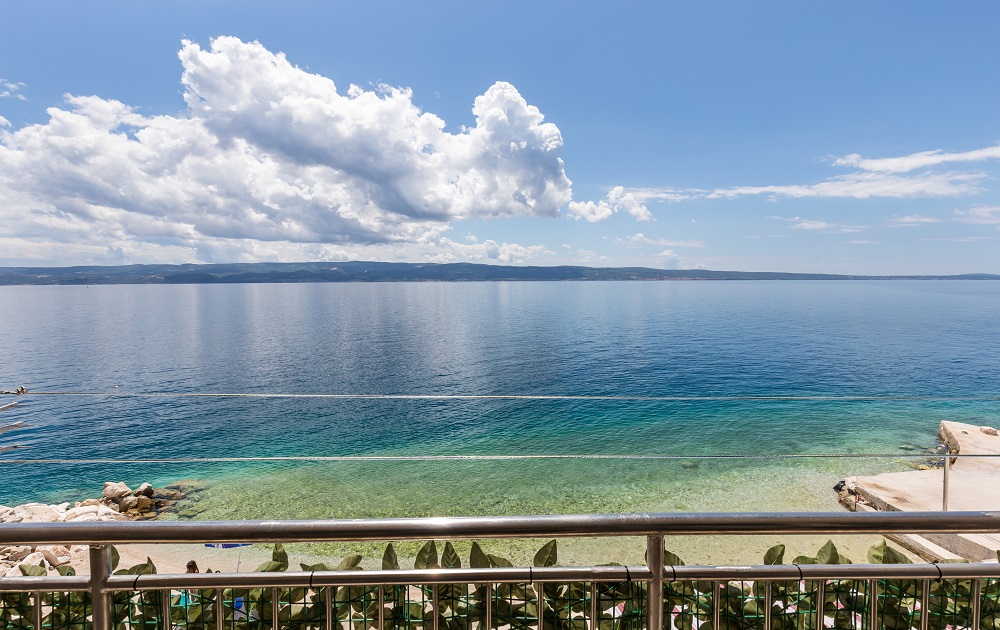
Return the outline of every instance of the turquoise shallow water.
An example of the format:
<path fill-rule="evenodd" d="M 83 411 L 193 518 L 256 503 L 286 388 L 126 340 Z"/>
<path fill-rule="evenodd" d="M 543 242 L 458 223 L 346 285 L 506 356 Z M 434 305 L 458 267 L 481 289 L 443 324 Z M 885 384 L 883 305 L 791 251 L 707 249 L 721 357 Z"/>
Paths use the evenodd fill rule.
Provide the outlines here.
<path fill-rule="evenodd" d="M 308 456 L 618 454 L 678 455 L 679 460 L 558 460 L 197 463 L 146 464 L 10 463 L 12 453 L 0 456 L 0 504 L 94 496 L 105 480 L 168 482 L 197 478 L 207 487 L 182 512 L 190 518 L 336 517 L 639 511 L 838 509 L 830 485 L 849 474 L 906 469 L 901 458 L 700 460 L 694 456 L 823 453 L 901 453 L 900 444 L 931 445 L 940 419 L 997 424 L 1000 371 L 1000 282 L 901 282 L 469 283 L 36 287 L 0 287 L 0 389 L 23 384 L 33 391 L 88 391 L 102 396 L 26 396 L 27 406 L 3 413 L 0 423 L 23 419 L 31 426 L 0 438 L 32 446 L 15 455 L 30 460 Z M 656 400 L 383 399 L 147 397 L 151 392 L 629 396 Z M 875 397 L 880 399 L 734 400 L 757 397 Z"/>

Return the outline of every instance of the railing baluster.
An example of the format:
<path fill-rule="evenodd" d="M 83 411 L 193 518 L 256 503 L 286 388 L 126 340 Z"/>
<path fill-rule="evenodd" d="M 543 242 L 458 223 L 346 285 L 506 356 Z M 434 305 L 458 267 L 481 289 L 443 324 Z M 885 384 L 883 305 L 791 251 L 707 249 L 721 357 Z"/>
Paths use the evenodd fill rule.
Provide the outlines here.
<path fill-rule="evenodd" d="M 648 584 L 647 593 L 647 600 L 648 630 L 663 630 L 663 624 L 664 549 L 663 535 L 649 535 L 647 539 L 647 565 L 651 573 L 651 577 Z"/>
<path fill-rule="evenodd" d="M 433 619 L 432 620 L 432 630 L 439 630 L 439 586 L 435 583 L 432 587 L 432 600 L 431 602 Z"/>
<path fill-rule="evenodd" d="M 765 591 L 764 596 L 764 630 L 770 630 L 772 623 L 772 595 L 771 580 L 766 580 L 763 582 Z"/>
<path fill-rule="evenodd" d="M 826 581 L 823 579 L 817 580 L 816 593 L 816 630 L 823 630 L 824 626 L 825 608 L 825 591 Z"/>
<path fill-rule="evenodd" d="M 377 602 L 378 610 L 377 614 L 378 624 L 378 630 L 385 630 L 385 600 L 384 593 L 387 586 L 383 585 L 377 588 Z"/>
<path fill-rule="evenodd" d="M 539 583 L 534 587 L 536 588 L 537 604 L 537 630 L 544 630 L 544 610 L 545 606 L 544 595 L 544 583 Z"/>
<path fill-rule="evenodd" d="M 41 630 L 42 626 L 42 592 L 36 592 L 32 594 L 33 606 L 33 630 Z"/>
<path fill-rule="evenodd" d="M 868 581 L 870 593 L 869 598 L 869 626 L 868 630 L 876 630 L 878 627 L 878 601 L 877 592 L 878 582 L 875 578 Z"/>
<path fill-rule="evenodd" d="M 215 626 L 216 630 L 224 630 L 225 621 L 224 590 L 221 586 L 215 589 L 215 613 L 216 617 L 215 622 Z"/>
<path fill-rule="evenodd" d="M 493 583 L 485 583 L 486 607 L 486 630 L 492 630 L 493 624 Z"/>
<path fill-rule="evenodd" d="M 91 599 L 93 630 L 111 630 L 111 607 L 110 596 L 105 589 L 106 581 L 111 572 L 111 560 L 110 547 L 106 545 L 95 545 L 89 546 L 89 564 L 90 572 L 89 587 Z"/>
<path fill-rule="evenodd" d="M 973 580 L 972 601 L 972 623 L 971 630 L 980 630 L 981 625 L 982 607 L 982 580 L 980 579 Z"/>
<path fill-rule="evenodd" d="M 273 630 L 279 630 L 280 626 L 279 619 L 280 608 L 279 595 L 279 591 L 276 587 L 271 589 L 272 601 L 271 605 L 272 611 L 272 626 Z"/>
<path fill-rule="evenodd" d="M 161 618 L 163 630 L 172 630 L 171 613 L 171 589 L 165 589 L 160 592 L 160 604 L 162 612 L 162 618 Z"/>
<path fill-rule="evenodd" d="M 333 595 L 334 587 L 326 586 L 324 589 L 325 625 L 325 630 L 333 630 Z M 381 605 L 379 609 L 381 613 Z"/>
<path fill-rule="evenodd" d="M 928 630 L 929 626 L 929 602 L 930 580 L 926 578 L 922 580 L 921 587 L 920 608 L 921 606 L 920 617 L 920 630 Z"/>
<path fill-rule="evenodd" d="M 592 630 L 599 630 L 598 615 L 599 614 L 598 607 L 598 597 L 597 582 L 592 581 L 590 591 L 591 598 L 590 605 L 590 624 L 587 626 Z"/>
<path fill-rule="evenodd" d="M 712 626 L 713 630 L 719 630 L 721 623 L 721 593 L 723 589 L 728 584 L 725 582 L 712 581 L 712 599 L 711 603 L 712 609 Z"/>

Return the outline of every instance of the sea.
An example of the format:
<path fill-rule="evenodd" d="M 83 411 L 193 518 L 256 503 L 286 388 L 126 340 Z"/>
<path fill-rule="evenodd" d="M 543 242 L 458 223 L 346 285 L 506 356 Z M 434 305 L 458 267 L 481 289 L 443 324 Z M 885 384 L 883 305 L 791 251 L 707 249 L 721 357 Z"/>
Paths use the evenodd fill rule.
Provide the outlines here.
<path fill-rule="evenodd" d="M 0 287 L 0 389 L 28 388 L 27 396 L 0 396 L 0 403 L 23 403 L 0 413 L 0 426 L 23 420 L 26 426 L 0 435 L 0 446 L 18 443 L 26 447 L 0 454 L 0 504 L 64 501 L 99 495 L 104 481 L 183 483 L 196 490 L 171 518 L 212 519 L 342 518 L 661 511 L 840 511 L 832 485 L 850 475 L 905 470 L 924 461 L 941 420 L 1000 425 L 1000 281 L 880 281 L 523 282 L 49 286 Z"/>

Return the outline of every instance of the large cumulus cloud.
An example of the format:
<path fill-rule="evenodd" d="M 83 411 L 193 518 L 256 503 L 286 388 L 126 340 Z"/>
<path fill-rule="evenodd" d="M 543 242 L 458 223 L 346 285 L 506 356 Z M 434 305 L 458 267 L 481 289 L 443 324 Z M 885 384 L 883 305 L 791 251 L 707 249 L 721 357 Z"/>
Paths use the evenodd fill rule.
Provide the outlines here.
<path fill-rule="evenodd" d="M 49 122 L 0 131 L 0 216 L 11 229 L 4 239 L 28 239 L 38 243 L 85 243 L 90 250 L 171 258 L 209 258 L 208 252 L 242 248 L 240 258 L 278 250 L 295 255 L 356 251 L 357 246 L 390 247 L 406 244 L 459 251 L 457 244 L 441 237 L 451 221 L 476 217 L 555 216 L 572 198 L 571 183 L 563 170 L 561 132 L 509 84 L 498 82 L 474 100 L 475 125 L 455 133 L 446 132 L 444 120 L 415 106 L 408 89 L 383 86 L 368 91 L 355 86 L 340 91 L 331 79 L 304 71 L 259 44 L 221 36 L 208 49 L 185 41 L 180 54 L 186 111 L 176 116 L 147 116 L 125 104 L 92 96 L 67 96 L 67 107 L 48 109 Z M 484 258 L 497 258 L 496 252 L 483 250 Z"/>

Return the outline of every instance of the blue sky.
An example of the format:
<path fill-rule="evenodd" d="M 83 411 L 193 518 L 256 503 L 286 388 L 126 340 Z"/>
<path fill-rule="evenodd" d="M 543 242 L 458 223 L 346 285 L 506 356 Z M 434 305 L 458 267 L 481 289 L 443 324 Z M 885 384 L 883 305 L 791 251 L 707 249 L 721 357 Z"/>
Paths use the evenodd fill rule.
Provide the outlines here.
<path fill-rule="evenodd" d="M 1000 4 L 989 2 L 802 3 L 798 2 L 375 2 L 37 2 L 6 5 L 0 58 L 0 265 L 44 265 L 359 259 L 483 262 L 885 274 L 1000 272 Z"/>

